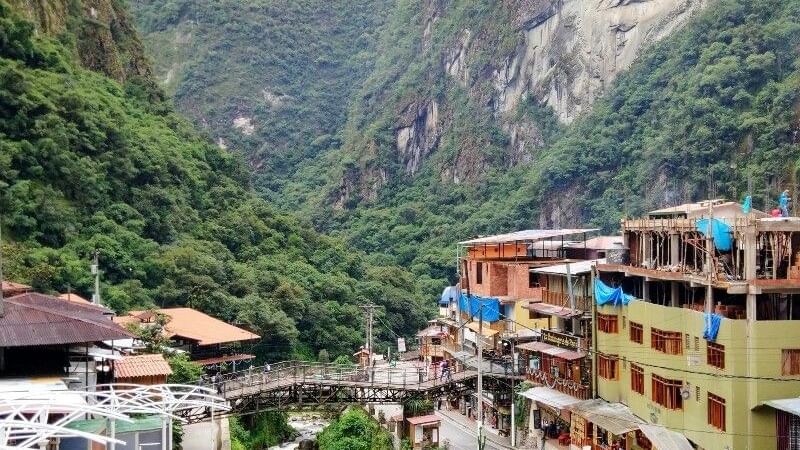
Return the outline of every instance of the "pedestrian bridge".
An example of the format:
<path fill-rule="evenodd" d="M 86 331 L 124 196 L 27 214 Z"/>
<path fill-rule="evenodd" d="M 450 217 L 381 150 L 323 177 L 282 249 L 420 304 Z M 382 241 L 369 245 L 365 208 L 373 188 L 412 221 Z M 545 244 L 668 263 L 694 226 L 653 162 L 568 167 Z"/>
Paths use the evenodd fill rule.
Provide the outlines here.
<path fill-rule="evenodd" d="M 422 397 L 431 399 L 456 396 L 476 387 L 478 371 L 472 368 L 453 369 L 449 376 L 427 376 L 422 368 L 414 367 L 391 367 L 385 366 L 362 368 L 343 365 L 296 361 L 288 361 L 271 365 L 269 370 L 259 367 L 224 375 L 214 383 L 206 383 L 225 399 L 230 407 L 228 411 L 211 411 L 208 407 L 181 411 L 180 416 L 189 422 L 198 422 L 215 415 L 242 415 L 271 410 L 313 409 L 350 404 L 383 403 L 398 403 L 409 397 Z M 488 388 L 501 379 L 514 377 L 504 365 L 488 364 L 484 366 L 484 387 Z"/>

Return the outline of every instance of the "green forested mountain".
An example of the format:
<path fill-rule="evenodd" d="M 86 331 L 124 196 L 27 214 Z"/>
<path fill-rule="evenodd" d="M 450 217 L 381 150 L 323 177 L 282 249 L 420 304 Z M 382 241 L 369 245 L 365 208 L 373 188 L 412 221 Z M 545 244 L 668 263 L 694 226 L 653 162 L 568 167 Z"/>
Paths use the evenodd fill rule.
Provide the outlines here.
<path fill-rule="evenodd" d="M 236 0 L 138 0 L 129 2 L 156 64 L 156 71 L 168 92 L 174 95 L 177 107 L 210 133 L 220 145 L 244 154 L 256 171 L 255 182 L 265 196 L 280 191 L 285 180 L 291 177 L 300 162 L 341 144 L 339 131 L 344 124 L 351 95 L 369 73 L 373 65 L 376 37 L 391 0 L 263 0 L 243 2 Z"/>
<path fill-rule="evenodd" d="M 92 53 L 111 47 L 75 42 L 84 26 L 111 30 L 109 44 L 135 37 L 96 16 L 97 8 L 120 4 L 115 0 L 84 5 L 70 0 L 68 20 L 54 30 L 26 18 L 47 18 L 52 11 L 37 8 L 38 1 L 12 7 L 0 0 L 0 197 L 6 277 L 48 292 L 91 293 L 90 254 L 99 247 L 103 282 L 103 302 L 118 311 L 153 306 L 188 305 L 252 328 L 265 338 L 256 350 L 260 358 L 283 358 L 294 355 L 311 355 L 324 348 L 335 355 L 349 353 L 362 342 L 362 315 L 358 305 L 369 300 L 386 306 L 384 319 L 398 333 L 410 333 L 424 323 L 425 308 L 409 273 L 392 265 L 381 265 L 341 241 L 319 235 L 298 219 L 278 212 L 254 194 L 248 186 L 249 172 L 234 154 L 221 150 L 180 117 L 144 72 L 110 79 L 101 65 L 88 70 L 80 64 L 101 59 Z M 376 327 L 383 338 L 394 338 L 390 331 Z"/>
<path fill-rule="evenodd" d="M 453 272 L 453 242 L 475 234 L 532 227 L 595 225 L 613 233 L 621 216 L 639 214 L 648 209 L 713 196 L 740 199 L 749 191 L 759 208 L 770 208 L 778 193 L 797 184 L 798 140 L 799 0 L 654 2 L 642 9 L 640 2 L 487 0 L 396 0 L 376 35 L 372 72 L 353 91 L 347 121 L 327 150 L 310 152 L 274 198 L 285 210 L 301 210 L 322 231 L 343 236 L 350 244 L 409 268 L 424 292 L 435 292 Z M 257 152 L 257 144 L 243 150 Z"/>

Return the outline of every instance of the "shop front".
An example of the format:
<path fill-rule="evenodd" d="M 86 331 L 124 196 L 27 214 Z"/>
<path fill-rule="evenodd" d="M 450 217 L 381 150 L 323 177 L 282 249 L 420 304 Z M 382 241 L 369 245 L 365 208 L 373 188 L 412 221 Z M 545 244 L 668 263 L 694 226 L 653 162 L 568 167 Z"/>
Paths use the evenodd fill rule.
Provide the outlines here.
<path fill-rule="evenodd" d="M 519 394 L 531 402 L 529 410 L 528 433 L 542 434 L 548 439 L 557 440 L 561 443 L 568 443 L 572 424 L 570 406 L 579 402 L 576 398 L 545 386 L 537 386 Z"/>
<path fill-rule="evenodd" d="M 569 407 L 572 413 L 574 425 L 571 430 L 571 440 L 579 449 L 590 445 L 593 450 L 636 450 L 637 434 L 640 425 L 646 425 L 645 421 L 635 416 L 628 407 L 620 403 L 610 403 L 600 399 L 582 401 L 574 404 Z"/>

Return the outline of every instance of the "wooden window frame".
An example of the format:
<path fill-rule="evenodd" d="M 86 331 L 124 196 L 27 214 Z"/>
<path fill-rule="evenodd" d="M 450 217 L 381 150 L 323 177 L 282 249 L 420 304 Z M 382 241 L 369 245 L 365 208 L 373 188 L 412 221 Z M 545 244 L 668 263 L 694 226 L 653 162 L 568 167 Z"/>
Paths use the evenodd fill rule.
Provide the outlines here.
<path fill-rule="evenodd" d="M 483 262 L 478 261 L 477 263 L 476 261 L 476 284 L 478 285 L 482 285 L 483 283 Z"/>
<path fill-rule="evenodd" d="M 631 341 L 639 344 L 643 344 L 643 325 L 632 321 L 629 321 L 629 337 Z"/>
<path fill-rule="evenodd" d="M 708 399 L 707 414 L 708 424 L 717 429 L 722 431 L 726 431 L 726 405 L 725 407 L 726 402 L 724 398 L 713 394 L 709 392 L 708 395 Z"/>
<path fill-rule="evenodd" d="M 643 367 L 633 364 L 630 365 L 631 377 L 631 390 L 643 396 L 645 392 L 644 381 L 644 371 Z"/>
<path fill-rule="evenodd" d="M 608 355 L 600 354 L 598 357 L 598 376 L 607 380 L 619 380 L 619 358 L 615 355 Z"/>
<path fill-rule="evenodd" d="M 599 331 L 610 334 L 617 334 L 619 329 L 618 324 L 618 315 L 599 314 L 597 315 L 598 329 Z"/>
<path fill-rule="evenodd" d="M 652 390 L 651 395 L 653 402 L 658 404 L 667 409 L 674 410 L 683 410 L 683 399 L 681 394 L 681 390 L 683 386 L 683 381 L 668 379 L 652 374 L 651 379 Z"/>
<path fill-rule="evenodd" d="M 651 348 L 662 353 L 673 355 L 683 355 L 683 337 L 682 333 L 651 328 Z"/>
<path fill-rule="evenodd" d="M 724 345 L 711 342 L 707 340 L 707 364 L 722 370 L 726 369 L 725 368 L 725 349 Z"/>
<path fill-rule="evenodd" d="M 800 349 L 782 349 L 781 367 L 782 371 L 782 375 L 787 376 L 796 376 L 800 375 Z"/>

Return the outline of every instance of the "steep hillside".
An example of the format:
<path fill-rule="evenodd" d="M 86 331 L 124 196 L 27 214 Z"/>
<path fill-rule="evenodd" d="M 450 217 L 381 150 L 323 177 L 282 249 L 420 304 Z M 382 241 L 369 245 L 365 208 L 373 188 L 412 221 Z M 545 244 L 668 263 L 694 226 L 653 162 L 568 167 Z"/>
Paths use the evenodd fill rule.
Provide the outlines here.
<path fill-rule="evenodd" d="M 519 228 L 593 224 L 613 233 L 621 216 L 711 195 L 740 199 L 750 189 L 758 207 L 767 207 L 779 191 L 796 183 L 797 141 L 798 0 L 747 2 L 743 0 L 398 0 L 393 6 L 375 44 L 374 69 L 355 92 L 339 141 L 320 153 L 308 154 L 275 198 L 284 209 L 300 210 L 322 231 L 343 236 L 353 245 L 411 269 L 423 291 L 433 293 L 453 272 L 453 242 L 470 235 Z"/>
<path fill-rule="evenodd" d="M 233 0 L 146 0 L 131 3 L 149 50 L 154 58 L 157 76 L 170 94 L 174 94 L 177 108 L 191 117 L 222 146 L 244 154 L 258 175 L 255 180 L 265 194 L 279 191 L 284 181 L 291 176 L 300 162 L 340 145 L 339 131 L 346 119 L 347 108 L 352 95 L 373 67 L 375 41 L 391 0 L 263 0 L 244 2 Z"/>
<path fill-rule="evenodd" d="M 119 311 L 156 305 L 189 305 L 249 326 L 265 337 L 257 352 L 260 358 L 283 358 L 328 349 L 333 355 L 348 353 L 362 341 L 360 304 L 370 300 L 386 306 L 384 321 L 391 322 L 395 331 L 407 335 L 424 323 L 424 308 L 408 273 L 395 267 L 369 264 L 369 258 L 336 240 L 321 236 L 293 218 L 278 213 L 246 187 L 249 174 L 236 158 L 202 137 L 166 103 L 144 82 L 119 82 L 105 76 L 106 68 L 94 66 L 81 50 L 98 44 L 68 28 L 47 28 L 21 18 L 41 13 L 34 9 L 15 8 L 0 0 L 0 191 L 6 276 L 45 291 L 91 293 L 89 258 L 94 249 L 101 249 L 103 302 Z M 66 21 L 80 20 L 88 5 L 99 6 L 99 2 L 88 2 Z M 394 338 L 388 330 L 378 329 L 383 338 Z M 99 71 L 86 70 L 80 63 Z"/>

